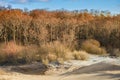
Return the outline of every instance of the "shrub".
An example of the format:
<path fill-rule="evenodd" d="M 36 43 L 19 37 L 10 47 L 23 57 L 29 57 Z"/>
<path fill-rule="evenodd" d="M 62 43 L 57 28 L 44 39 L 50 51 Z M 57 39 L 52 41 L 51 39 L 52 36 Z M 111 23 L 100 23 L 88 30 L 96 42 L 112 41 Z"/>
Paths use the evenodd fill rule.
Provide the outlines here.
<path fill-rule="evenodd" d="M 73 59 L 71 58 L 72 56 L 69 49 L 59 42 L 55 42 L 40 46 L 40 47 L 32 45 L 30 46 L 22 46 L 18 45 L 13 42 L 8 42 L 8 44 L 2 44 L 0 47 L 0 52 L 1 50 L 0 57 L 0 63 L 4 64 L 8 63 L 6 64 L 19 64 L 30 63 L 36 61 L 41 61 L 45 64 L 46 64 L 52 61 L 57 61 L 61 62 L 68 59 Z"/>
<path fill-rule="evenodd" d="M 100 47 L 100 45 L 99 41 L 93 39 L 89 39 L 87 40 L 83 43 L 88 43 L 89 44 L 90 43 L 98 47 Z"/>
<path fill-rule="evenodd" d="M 89 58 L 89 54 L 87 52 L 83 51 L 74 51 L 73 53 L 74 59 L 79 60 L 87 60 Z"/>
<path fill-rule="evenodd" d="M 59 58 L 63 58 L 63 60 L 65 60 L 67 55 L 66 55 L 69 51 L 70 53 L 69 49 L 59 42 L 58 41 L 54 41 L 56 42 L 45 44 L 47 45 L 42 45 L 39 49 L 38 53 L 39 57 L 39 59 L 44 60 L 48 59 L 50 61 L 54 61 L 58 59 Z"/>
<path fill-rule="evenodd" d="M 21 63 L 30 63 L 34 61 L 37 61 L 37 57 L 38 47 L 33 45 L 29 46 L 24 46 L 23 50 L 22 51 L 18 53 L 17 58 L 18 62 Z"/>
<path fill-rule="evenodd" d="M 73 60 L 74 58 L 73 52 L 67 52 L 64 57 L 65 57 L 66 60 Z"/>
<path fill-rule="evenodd" d="M 23 47 L 22 46 L 18 46 L 17 44 L 12 41 L 11 41 L 6 44 L 2 44 L 2 51 L 8 55 L 17 55 L 15 54 L 21 51 Z"/>
<path fill-rule="evenodd" d="M 49 52 L 48 56 L 47 56 L 49 61 L 53 61 L 57 60 L 57 56 L 53 53 L 54 54 L 50 53 Z"/>
<path fill-rule="evenodd" d="M 102 55 L 107 53 L 105 49 L 100 47 L 100 43 L 98 41 L 94 40 L 87 40 L 83 42 L 81 46 L 81 49 L 84 50 L 89 53 L 94 54 Z"/>
<path fill-rule="evenodd" d="M 6 44 L 2 43 L 4 44 L 1 44 L 0 49 L 0 53 L 1 51 L 0 56 L 0 64 L 4 65 L 5 64 L 17 64 L 30 63 L 37 60 L 36 58 L 37 48 L 36 46 L 22 46 L 18 45 L 15 43 L 11 41 Z"/>
<path fill-rule="evenodd" d="M 13 64 L 17 63 L 17 56 L 20 51 L 22 51 L 23 47 L 21 46 L 19 46 L 12 41 L 11 41 L 6 44 L 2 43 L 4 44 L 1 44 L 0 51 L 1 52 L 0 55 L 0 63 L 6 64 L 13 63 Z"/>
<path fill-rule="evenodd" d="M 113 56 L 120 57 L 120 49 L 116 48 L 115 48 L 111 50 L 110 55 Z"/>

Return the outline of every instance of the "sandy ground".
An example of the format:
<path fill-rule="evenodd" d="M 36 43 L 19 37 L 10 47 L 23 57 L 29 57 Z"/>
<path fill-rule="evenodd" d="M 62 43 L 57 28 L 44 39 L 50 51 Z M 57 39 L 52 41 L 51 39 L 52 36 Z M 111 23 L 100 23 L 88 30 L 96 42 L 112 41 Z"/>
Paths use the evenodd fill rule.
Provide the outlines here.
<path fill-rule="evenodd" d="M 41 68 L 40 65 L 34 64 L 30 65 L 30 68 L 28 64 L 27 66 L 27 70 L 26 67 L 25 69 L 26 65 L 18 67 L 14 66 L 15 70 L 10 70 L 14 67 L 0 67 L 0 80 L 120 80 L 120 58 L 114 59 L 115 58 L 103 57 L 95 56 L 91 56 L 89 60 L 85 61 L 78 61 L 74 60 L 65 62 L 64 65 L 59 65 L 59 66 L 52 63 L 53 64 L 49 64 L 53 66 L 46 72 L 45 71 L 46 75 L 42 75 L 38 74 L 39 70 L 41 70 L 42 69 L 38 69 L 36 68 Z M 29 69 L 32 72 L 28 72 Z M 32 70 L 33 67 L 34 70 Z M 22 69 L 23 71 L 23 72 L 21 71 Z M 36 66 L 33 65 L 38 65 Z M 31 67 L 32 65 L 32 68 Z"/>

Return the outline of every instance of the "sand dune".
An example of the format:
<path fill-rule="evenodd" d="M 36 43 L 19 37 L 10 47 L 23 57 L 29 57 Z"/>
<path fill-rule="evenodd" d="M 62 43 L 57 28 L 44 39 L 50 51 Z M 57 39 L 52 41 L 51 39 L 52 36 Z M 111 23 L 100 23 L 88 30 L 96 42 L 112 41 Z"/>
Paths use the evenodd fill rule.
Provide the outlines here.
<path fill-rule="evenodd" d="M 64 74 L 61 74 L 66 77 L 62 80 L 120 80 L 120 66 L 107 63 L 105 63 L 101 62 L 101 63 L 94 64 L 89 66 L 82 67 L 71 72 L 68 72 Z"/>
<path fill-rule="evenodd" d="M 100 72 L 105 71 L 119 71 L 120 70 L 120 66 L 108 63 L 100 62 L 101 63 L 97 63 L 89 66 L 81 67 L 80 68 L 75 70 L 71 72 L 66 73 L 63 75 L 77 74 L 86 74 L 87 73 L 88 74 Z"/>
<path fill-rule="evenodd" d="M 73 65 L 71 65 L 68 67 L 67 68 L 63 67 L 64 66 L 66 65 L 62 65 L 62 67 L 61 68 L 55 69 L 54 68 L 49 71 L 48 68 L 47 68 L 41 64 L 37 63 L 32 64 L 28 65 L 17 66 L 9 67 L 10 66 L 5 67 L 1 67 L 0 70 L 0 80 L 120 80 L 120 65 L 115 64 L 119 62 L 119 60 L 111 59 L 111 62 L 110 60 L 106 62 L 107 61 L 99 61 L 99 58 L 98 60 L 97 58 L 98 62 L 94 62 L 94 65 L 93 62 L 91 61 L 85 61 L 85 63 L 83 60 L 83 63 L 80 61 L 80 64 L 79 61 L 76 61 L 76 63 L 80 65 L 76 66 L 75 64 L 75 61 L 73 61 Z M 38 74 L 38 72 L 41 73 L 42 71 L 44 71 L 42 72 L 48 71 L 48 74 L 44 75 Z M 83 64 L 84 63 L 84 65 L 87 64 L 85 65 L 87 66 L 83 66 Z M 91 65 L 88 65 L 87 63 L 88 63 Z M 89 63 L 91 62 L 92 62 L 91 64 Z M 107 60 L 109 59 L 104 59 Z M 96 59 L 95 57 L 94 59 Z M 81 64 L 82 66 L 80 66 Z"/>

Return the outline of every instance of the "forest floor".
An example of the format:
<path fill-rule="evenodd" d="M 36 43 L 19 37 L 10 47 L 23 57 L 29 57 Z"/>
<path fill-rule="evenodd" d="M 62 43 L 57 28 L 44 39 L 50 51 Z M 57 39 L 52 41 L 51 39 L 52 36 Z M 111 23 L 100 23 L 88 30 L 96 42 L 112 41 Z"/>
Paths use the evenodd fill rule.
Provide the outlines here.
<path fill-rule="evenodd" d="M 120 80 L 120 58 L 116 58 L 104 57 L 94 55 L 90 55 L 90 57 L 89 59 L 85 61 L 77 60 L 73 60 L 65 61 L 63 64 L 59 64 L 55 62 L 50 63 L 48 66 L 49 68 L 46 69 L 46 67 L 40 63 L 36 62 L 36 63 L 26 65 L 12 66 L 1 66 L 0 69 L 0 80 Z"/>

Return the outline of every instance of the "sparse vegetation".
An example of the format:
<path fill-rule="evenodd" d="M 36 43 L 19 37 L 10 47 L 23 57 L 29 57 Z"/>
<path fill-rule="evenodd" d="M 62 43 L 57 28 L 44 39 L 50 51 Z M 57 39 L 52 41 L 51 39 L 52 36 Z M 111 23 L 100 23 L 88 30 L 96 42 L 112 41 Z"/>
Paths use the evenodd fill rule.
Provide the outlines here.
<path fill-rule="evenodd" d="M 83 51 L 75 51 L 73 52 L 74 58 L 74 59 L 79 60 L 87 60 L 89 58 L 89 54 L 87 52 Z"/>
<path fill-rule="evenodd" d="M 111 56 L 120 57 L 120 49 L 116 48 L 115 49 L 111 49 Z"/>
<path fill-rule="evenodd" d="M 107 53 L 105 49 L 100 47 L 100 43 L 98 41 L 94 40 L 90 40 L 92 39 L 88 40 L 87 40 L 82 43 L 81 48 L 83 50 L 87 51 L 89 53 L 93 54 L 97 54 L 102 55 Z"/>
<path fill-rule="evenodd" d="M 0 75 L 4 75 L 8 73 L 7 72 L 1 69 L 0 70 Z"/>
<path fill-rule="evenodd" d="M 96 54 L 102 55 L 106 53 L 111 53 L 111 50 L 116 49 L 120 49 L 120 15 L 118 15 L 114 16 L 107 13 L 103 13 L 102 11 L 99 11 L 99 13 L 91 13 L 90 11 L 80 12 L 60 10 L 54 11 L 48 11 L 43 9 L 41 10 L 38 9 L 26 12 L 22 10 L 18 9 L 9 9 L 5 8 L 5 9 L 0 10 L 0 43 L 1 41 L 0 50 L 0 63 L 7 63 L 5 62 L 12 63 L 29 63 L 33 61 L 42 61 L 47 64 L 47 63 L 55 60 L 59 61 L 71 59 L 83 59 L 81 60 L 87 59 L 86 55 L 88 55 L 84 52 L 80 52 L 81 49 L 87 52 L 87 53 Z M 120 54 L 118 50 L 116 51 L 112 51 L 116 54 Z M 74 53 L 75 49 L 77 52 Z M 111 49 L 110 51 L 109 49 L 110 47 Z M 82 55 L 83 57 L 80 56 Z"/>

